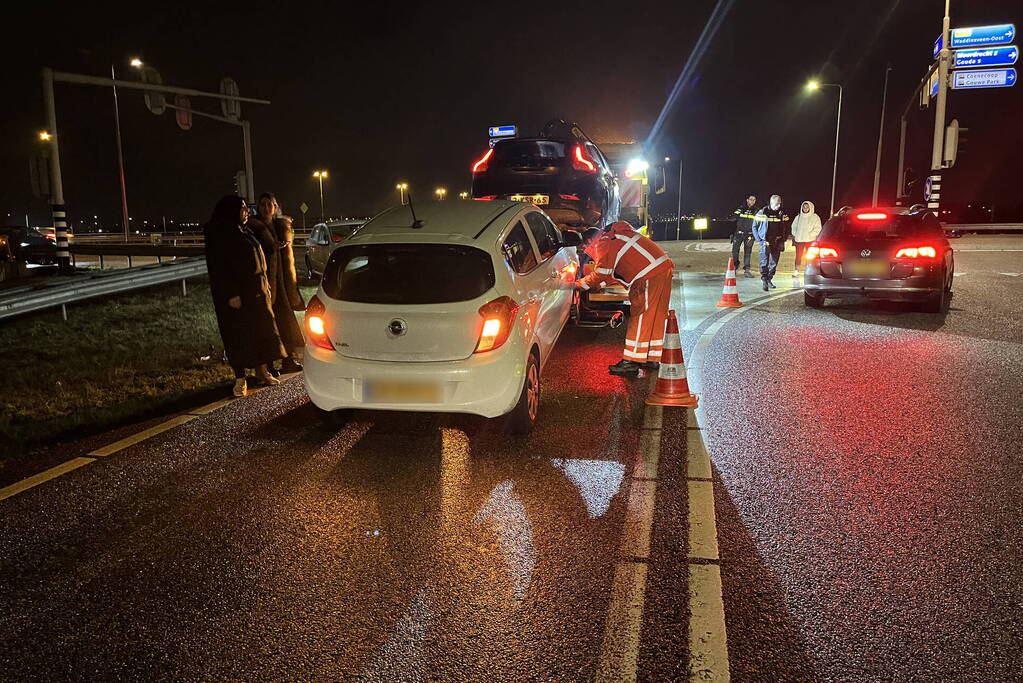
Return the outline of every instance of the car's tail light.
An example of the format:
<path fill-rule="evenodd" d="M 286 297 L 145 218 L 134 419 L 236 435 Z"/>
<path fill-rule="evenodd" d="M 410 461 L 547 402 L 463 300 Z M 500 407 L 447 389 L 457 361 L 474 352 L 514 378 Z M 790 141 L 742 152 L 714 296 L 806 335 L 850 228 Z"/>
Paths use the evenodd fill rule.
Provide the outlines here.
<path fill-rule="evenodd" d="M 816 245 L 812 245 L 806 249 L 805 258 L 808 260 L 815 260 L 836 259 L 840 256 L 838 250 L 832 247 Z"/>
<path fill-rule="evenodd" d="M 491 201 L 495 199 L 496 199 L 497 195 L 484 195 L 486 196 L 475 197 L 472 199 L 479 201 Z"/>
<path fill-rule="evenodd" d="M 478 161 L 473 164 L 472 169 L 472 174 L 484 172 L 487 170 L 488 163 L 494 152 L 494 148 L 490 148 Z"/>
<path fill-rule="evenodd" d="M 870 221 L 877 221 L 886 220 L 890 217 L 887 213 L 881 212 L 863 212 L 856 214 L 855 218 L 859 220 Z"/>
<path fill-rule="evenodd" d="M 335 348 L 326 333 L 325 324 L 326 309 L 323 303 L 314 295 L 310 300 L 306 308 L 304 321 L 309 340 L 317 347 L 333 351 Z"/>
<path fill-rule="evenodd" d="M 559 197 L 564 200 L 578 201 L 581 199 L 577 195 L 571 194 L 559 194 Z"/>
<path fill-rule="evenodd" d="M 505 295 L 486 304 L 479 309 L 479 313 L 483 320 L 480 336 L 474 353 L 479 353 L 497 349 L 507 341 L 516 317 L 518 306 L 512 299 Z"/>
<path fill-rule="evenodd" d="M 895 255 L 896 259 L 903 258 L 911 259 L 922 258 L 937 258 L 937 249 L 933 246 L 925 245 L 916 247 L 907 247 L 898 249 Z"/>
<path fill-rule="evenodd" d="M 576 170 L 584 171 L 592 173 L 596 173 L 596 167 L 592 160 L 585 154 L 582 145 L 577 145 L 574 147 L 573 158 L 573 168 Z"/>

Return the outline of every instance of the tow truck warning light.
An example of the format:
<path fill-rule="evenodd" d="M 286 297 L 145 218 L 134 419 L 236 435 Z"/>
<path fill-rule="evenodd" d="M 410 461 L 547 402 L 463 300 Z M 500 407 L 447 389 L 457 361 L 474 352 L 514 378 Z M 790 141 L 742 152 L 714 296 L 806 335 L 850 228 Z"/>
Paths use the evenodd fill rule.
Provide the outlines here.
<path fill-rule="evenodd" d="M 517 135 L 517 126 L 513 125 L 507 125 L 491 127 L 488 130 L 490 138 L 513 137 Z"/>

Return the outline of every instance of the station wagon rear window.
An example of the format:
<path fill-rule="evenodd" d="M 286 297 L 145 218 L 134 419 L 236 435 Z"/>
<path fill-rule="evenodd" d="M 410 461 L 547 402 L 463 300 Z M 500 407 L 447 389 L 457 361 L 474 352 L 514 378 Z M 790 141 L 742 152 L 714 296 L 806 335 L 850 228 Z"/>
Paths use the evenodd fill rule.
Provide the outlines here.
<path fill-rule="evenodd" d="M 338 247 L 332 254 L 326 266 L 322 283 L 324 291 L 330 298 L 357 303 L 409 305 L 446 303 L 476 299 L 494 286 L 495 276 L 491 256 L 487 253 L 474 247 L 442 244 L 365 244 Z"/>
<path fill-rule="evenodd" d="M 495 146 L 494 163 L 512 167 L 525 167 L 557 165 L 565 156 L 565 146 L 562 142 L 548 141 L 506 141 Z"/>
<path fill-rule="evenodd" d="M 940 225 L 933 216 L 905 215 L 899 214 L 889 215 L 883 219 L 856 219 L 855 214 L 832 219 L 826 224 L 820 239 L 862 238 L 873 239 L 895 239 L 941 233 Z"/>

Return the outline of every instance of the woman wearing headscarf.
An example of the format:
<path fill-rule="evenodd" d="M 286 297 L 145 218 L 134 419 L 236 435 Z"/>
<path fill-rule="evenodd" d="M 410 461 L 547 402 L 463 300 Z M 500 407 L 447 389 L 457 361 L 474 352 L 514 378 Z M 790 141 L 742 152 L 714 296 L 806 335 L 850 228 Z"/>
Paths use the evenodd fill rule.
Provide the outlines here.
<path fill-rule="evenodd" d="M 294 234 L 291 219 L 282 215 L 275 197 L 268 192 L 260 196 L 257 208 L 257 217 L 250 219 L 249 224 L 264 252 L 267 264 L 267 278 L 271 296 L 271 303 L 280 336 L 288 355 L 282 363 L 281 370 L 285 372 L 297 372 L 303 369 L 296 357 L 304 347 L 304 338 L 294 314 L 295 310 L 304 310 L 304 304 L 298 291 L 292 244 Z"/>
<path fill-rule="evenodd" d="M 242 198 L 229 194 L 218 202 L 210 220 L 204 227 L 206 259 L 215 311 L 227 358 L 234 372 L 235 384 L 233 392 L 235 396 L 244 396 L 247 392 L 245 374 L 246 368 L 253 368 L 264 383 L 271 385 L 280 383 L 268 372 L 267 365 L 285 356 L 271 307 L 266 261 L 260 244 L 248 226 L 249 210 Z"/>
<path fill-rule="evenodd" d="M 800 273 L 806 249 L 819 235 L 822 229 L 821 219 L 815 212 L 815 205 L 809 201 L 804 201 L 801 205 L 800 211 L 793 221 L 791 233 L 795 252 L 795 262 L 793 274 L 793 278 L 798 278 Z"/>

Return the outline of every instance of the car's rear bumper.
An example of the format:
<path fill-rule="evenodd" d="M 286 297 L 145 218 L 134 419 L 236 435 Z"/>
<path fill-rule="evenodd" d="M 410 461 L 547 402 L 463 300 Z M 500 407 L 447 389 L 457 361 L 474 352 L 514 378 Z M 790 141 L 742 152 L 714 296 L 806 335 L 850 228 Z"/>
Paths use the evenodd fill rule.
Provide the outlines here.
<path fill-rule="evenodd" d="M 465 413 L 494 418 L 509 413 L 518 401 L 522 386 L 527 354 L 514 337 L 499 349 L 462 360 L 439 362 L 403 362 L 377 361 L 348 358 L 335 352 L 311 346 L 305 347 L 304 376 L 307 393 L 314 404 L 323 410 L 358 409 L 400 411 Z M 383 381 L 426 385 L 435 384 L 440 386 L 440 400 L 436 402 L 367 401 L 367 387 L 369 383 Z"/>
<path fill-rule="evenodd" d="M 944 284 L 940 270 L 934 269 L 918 268 L 911 277 L 900 279 L 858 278 L 831 278 L 823 277 L 815 266 L 810 265 L 805 272 L 803 288 L 805 292 L 830 296 L 859 295 L 871 298 L 898 301 L 917 301 L 926 299 L 941 291 Z"/>

